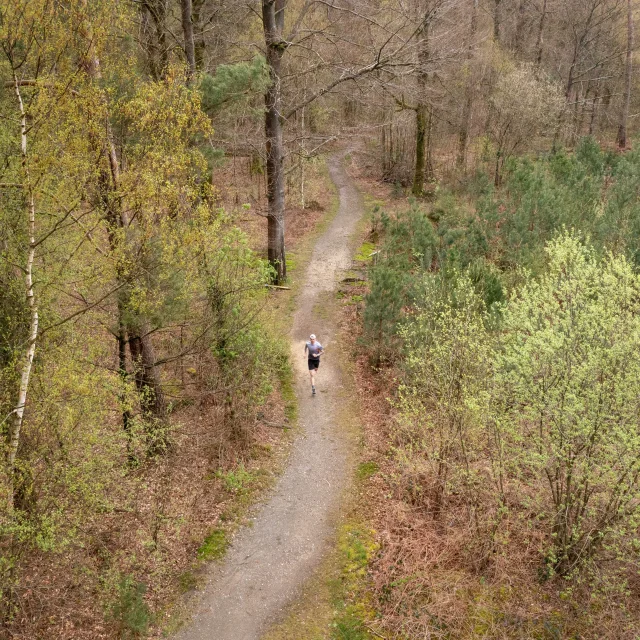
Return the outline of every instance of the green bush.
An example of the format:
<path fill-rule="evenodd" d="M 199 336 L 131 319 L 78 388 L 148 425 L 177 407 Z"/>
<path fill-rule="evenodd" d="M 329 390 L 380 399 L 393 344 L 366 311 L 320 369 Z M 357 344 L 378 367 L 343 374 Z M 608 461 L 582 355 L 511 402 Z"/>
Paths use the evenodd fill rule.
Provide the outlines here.
<path fill-rule="evenodd" d="M 112 607 L 111 613 L 112 619 L 117 623 L 121 638 L 133 638 L 145 636 L 151 621 L 151 614 L 148 606 L 144 600 L 144 595 L 146 591 L 146 585 L 136 581 L 130 576 L 124 576 L 118 584 L 116 601 Z"/>
<path fill-rule="evenodd" d="M 640 497 L 640 434 L 636 425 L 640 408 L 640 367 L 637 356 L 640 349 L 640 280 L 624 257 L 609 255 L 601 259 L 575 236 L 565 235 L 548 245 L 549 268 L 541 278 L 529 281 L 504 309 L 500 342 L 494 358 L 494 396 L 491 412 L 496 439 L 504 448 L 504 462 L 497 463 L 501 473 L 512 476 L 512 499 L 521 500 L 526 493 L 522 488 L 536 478 L 535 509 L 546 524 L 549 544 L 546 559 L 549 571 L 568 575 L 601 549 L 605 539 L 634 529 Z"/>
<path fill-rule="evenodd" d="M 365 338 L 369 344 L 369 348 L 375 363 L 380 364 L 381 360 L 393 357 L 397 346 L 397 328 L 403 314 L 403 308 L 414 298 L 414 272 L 430 268 L 436 256 L 436 237 L 431 223 L 424 212 L 414 204 L 411 208 L 394 219 L 381 213 L 381 223 L 384 234 L 384 241 L 375 264 L 369 270 L 370 291 L 366 298 L 364 317 Z"/>
<path fill-rule="evenodd" d="M 468 276 L 454 274 L 446 278 L 426 276 L 422 295 L 417 305 L 418 310 L 401 329 L 404 353 L 398 403 L 399 412 L 397 439 L 402 445 L 418 456 L 406 468 L 406 473 L 417 481 L 426 474 L 429 479 L 427 485 L 420 488 L 431 509 L 438 514 L 450 492 L 466 492 L 474 501 L 473 488 L 475 483 L 473 467 L 479 448 L 481 416 L 478 410 L 489 367 L 489 337 L 485 327 L 486 315 L 484 306 Z M 411 486 L 415 487 L 417 483 L 405 476 Z"/>

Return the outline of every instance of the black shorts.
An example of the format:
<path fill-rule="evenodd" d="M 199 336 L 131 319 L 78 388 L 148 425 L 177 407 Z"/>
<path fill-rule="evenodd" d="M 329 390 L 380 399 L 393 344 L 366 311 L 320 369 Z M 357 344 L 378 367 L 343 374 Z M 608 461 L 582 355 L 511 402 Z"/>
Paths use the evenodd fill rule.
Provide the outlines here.
<path fill-rule="evenodd" d="M 315 359 L 308 359 L 308 368 L 311 372 L 311 370 L 316 370 L 319 368 L 320 360 L 319 358 Z"/>

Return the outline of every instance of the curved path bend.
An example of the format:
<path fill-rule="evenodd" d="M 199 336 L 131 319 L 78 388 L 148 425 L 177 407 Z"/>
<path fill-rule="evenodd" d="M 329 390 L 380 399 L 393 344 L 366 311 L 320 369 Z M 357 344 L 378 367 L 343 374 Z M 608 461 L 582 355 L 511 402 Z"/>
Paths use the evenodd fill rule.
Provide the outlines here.
<path fill-rule="evenodd" d="M 337 358 L 331 356 L 331 343 L 338 330 L 336 318 L 327 318 L 322 308 L 343 272 L 351 264 L 350 241 L 362 212 L 362 203 L 358 192 L 343 168 L 343 153 L 329 159 L 329 173 L 339 192 L 339 211 L 329 227 L 317 241 L 298 297 L 291 338 L 292 356 L 296 371 L 296 393 L 299 405 L 299 422 L 304 432 L 296 439 L 285 471 L 279 480 L 272 495 L 257 513 L 252 524 L 236 536 L 222 565 L 213 567 L 203 595 L 191 624 L 178 635 L 179 640 L 257 640 L 282 617 L 328 549 L 335 529 L 335 516 L 347 478 L 348 441 L 338 426 L 339 409 L 344 397 L 341 372 Z M 313 331 L 327 351 L 317 376 L 317 396 L 311 396 L 305 357 L 303 352 L 305 339 Z"/>

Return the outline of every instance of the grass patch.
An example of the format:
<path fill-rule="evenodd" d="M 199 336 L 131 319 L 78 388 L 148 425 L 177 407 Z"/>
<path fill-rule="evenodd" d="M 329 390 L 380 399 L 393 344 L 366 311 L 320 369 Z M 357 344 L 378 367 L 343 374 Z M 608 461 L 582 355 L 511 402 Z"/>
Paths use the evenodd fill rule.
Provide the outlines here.
<path fill-rule="evenodd" d="M 355 254 L 354 259 L 359 262 L 367 262 L 370 260 L 373 253 L 376 249 L 376 245 L 371 242 L 365 241 L 358 249 Z"/>
<path fill-rule="evenodd" d="M 296 423 L 298 415 L 298 406 L 295 394 L 295 378 L 290 357 L 287 357 L 286 360 L 278 370 L 278 375 L 280 383 L 280 389 L 284 404 L 284 412 L 285 418 L 292 426 Z"/>
<path fill-rule="evenodd" d="M 298 261 L 296 255 L 294 251 L 290 251 L 286 253 L 285 263 L 287 274 L 293 274 L 298 268 Z"/>
<path fill-rule="evenodd" d="M 246 470 L 243 464 L 239 464 L 237 468 L 227 472 L 217 471 L 216 476 L 222 480 L 226 491 L 239 495 L 244 495 L 250 490 L 251 486 L 255 479 L 255 473 Z"/>
<path fill-rule="evenodd" d="M 194 573 L 190 571 L 185 571 L 178 577 L 178 581 L 180 592 L 183 594 L 196 589 L 199 583 L 198 579 Z"/>
<path fill-rule="evenodd" d="M 341 569 L 339 579 L 333 589 L 334 618 L 332 623 L 331 640 L 368 640 L 374 637 L 368 630 L 368 623 L 375 618 L 375 612 L 369 603 L 366 594 L 367 571 L 370 560 L 378 550 L 378 545 L 375 541 L 374 532 L 366 526 L 358 523 L 349 523 L 341 527 L 337 548 L 339 562 Z"/>
<path fill-rule="evenodd" d="M 359 464 L 356 475 L 359 480 L 363 481 L 369 478 L 379 471 L 379 466 L 376 462 L 372 461 L 367 461 Z"/>
<path fill-rule="evenodd" d="M 217 528 L 212 531 L 204 540 L 197 552 L 197 555 L 199 559 L 207 561 L 216 560 L 223 557 L 229 545 L 227 534 L 223 529 Z"/>

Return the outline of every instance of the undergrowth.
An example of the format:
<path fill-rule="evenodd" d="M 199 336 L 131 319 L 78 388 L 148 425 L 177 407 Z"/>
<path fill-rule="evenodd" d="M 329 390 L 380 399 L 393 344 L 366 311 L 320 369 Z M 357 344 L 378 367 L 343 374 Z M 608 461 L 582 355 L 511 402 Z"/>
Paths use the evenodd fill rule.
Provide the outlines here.
<path fill-rule="evenodd" d="M 640 389 L 630 353 L 635 350 L 638 276 L 638 150 L 619 157 L 602 151 L 592 140 L 583 140 L 574 155 L 561 151 L 544 158 L 511 160 L 501 190 L 479 175 L 456 195 L 441 187 L 433 204 L 414 203 L 392 214 L 374 211 L 369 238 L 379 241 L 375 264 L 370 264 L 364 311 L 351 317 L 363 330 L 362 350 L 374 366 L 362 368 L 361 390 L 370 403 L 372 388 L 390 399 L 391 418 L 380 428 L 381 479 L 372 500 L 385 521 L 372 525 L 386 531 L 368 568 L 373 580 L 364 592 L 380 616 L 378 629 L 384 638 L 480 639 L 636 639 L 638 626 L 637 497 L 636 454 L 634 413 Z M 367 631 L 366 621 L 344 611 L 335 632 L 348 638 Z M 379 389 L 376 379 L 395 380 L 393 388 Z M 362 478 L 370 475 L 367 461 L 357 471 Z"/>

